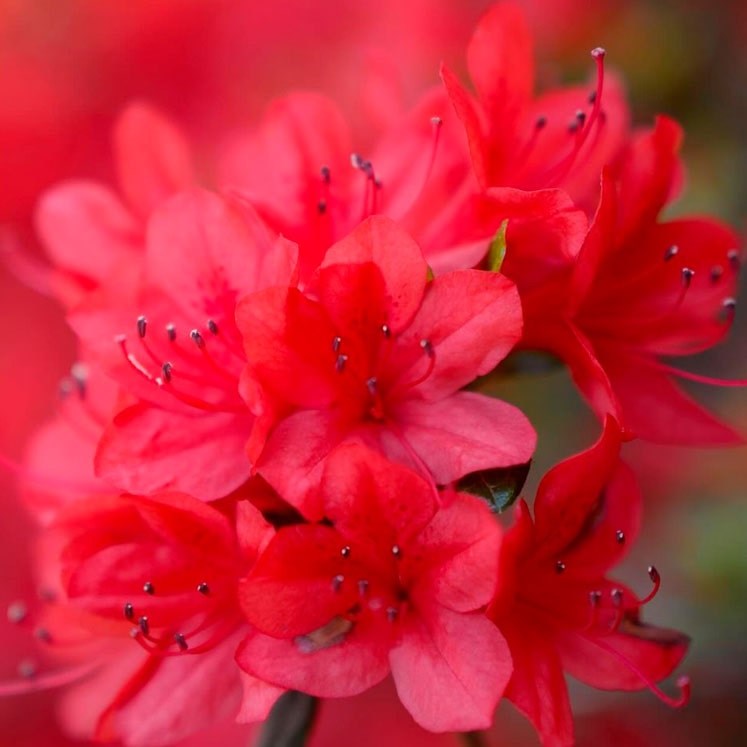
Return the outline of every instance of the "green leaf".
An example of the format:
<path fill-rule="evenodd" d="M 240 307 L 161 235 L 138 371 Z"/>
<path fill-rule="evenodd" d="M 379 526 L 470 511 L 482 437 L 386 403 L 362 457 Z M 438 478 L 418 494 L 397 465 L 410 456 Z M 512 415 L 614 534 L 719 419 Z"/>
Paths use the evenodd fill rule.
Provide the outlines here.
<path fill-rule="evenodd" d="M 523 464 L 500 469 L 485 470 L 468 474 L 461 478 L 457 484 L 458 489 L 478 496 L 486 500 L 492 510 L 496 513 L 500 513 L 512 505 L 520 494 L 528 475 L 532 460 Z"/>
<path fill-rule="evenodd" d="M 280 697 L 273 707 L 267 719 L 264 723 L 255 747 L 302 747 L 306 744 L 313 724 L 317 709 L 317 699 L 307 694 L 295 691 L 288 691 Z"/>
<path fill-rule="evenodd" d="M 501 267 L 505 258 L 506 252 L 506 235 L 508 219 L 505 219 L 491 241 L 489 246 L 489 250 L 487 258 L 487 270 L 494 272 L 500 272 Z"/>

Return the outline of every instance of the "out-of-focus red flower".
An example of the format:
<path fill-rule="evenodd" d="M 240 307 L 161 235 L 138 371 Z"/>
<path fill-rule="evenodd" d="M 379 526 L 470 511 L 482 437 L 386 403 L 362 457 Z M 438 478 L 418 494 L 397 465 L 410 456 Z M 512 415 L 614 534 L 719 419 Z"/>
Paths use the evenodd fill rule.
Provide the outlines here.
<path fill-rule="evenodd" d="M 508 531 L 502 546 L 500 588 L 487 613 L 507 638 L 514 661 L 514 672 L 505 695 L 533 722 L 545 745 L 556 747 L 573 744 L 572 718 L 563 671 L 598 688 L 628 690 L 651 689 L 664 701 L 677 706 L 687 699 L 686 679 L 680 683 L 686 689 L 680 701 L 668 697 L 653 684 L 670 675 L 687 651 L 688 639 L 682 633 L 648 626 L 640 620 L 640 610 L 659 588 L 658 572 L 649 569 L 655 590 L 641 601 L 632 590 L 607 578 L 606 573 L 621 559 L 630 543 L 637 537 L 640 520 L 641 497 L 632 472 L 618 460 L 620 437 L 618 424 L 608 416 L 602 436 L 593 447 L 555 466 L 541 481 L 534 507 L 534 522 L 524 501 L 518 504 L 515 525 Z"/>
<path fill-rule="evenodd" d="M 612 412 L 629 435 L 664 443 L 695 444 L 740 444 L 743 438 L 698 405 L 671 380 L 674 376 L 710 382 L 706 377 L 698 377 L 663 363 L 660 358 L 693 354 L 708 349 L 724 337 L 734 318 L 737 275 L 741 260 L 738 235 L 715 219 L 695 217 L 659 222 L 659 214 L 679 185 L 681 167 L 677 156 L 682 136 L 678 124 L 661 116 L 654 129 L 637 137 L 615 172 L 605 176 L 599 207 L 576 263 L 558 271 L 556 278 L 524 296 L 525 330 L 522 346 L 550 350 L 567 362 L 578 386 L 600 416 Z"/>
<path fill-rule="evenodd" d="M 57 589 L 57 595 L 40 619 L 49 654 L 75 673 L 82 663 L 87 669 L 68 685 L 60 700 L 60 718 L 70 734 L 103 741 L 120 740 L 127 745 L 170 744 L 224 720 L 255 721 L 263 718 L 282 690 L 261 683 L 238 671 L 233 660 L 235 649 L 246 629 L 236 598 L 237 582 L 272 536 L 273 530 L 247 501 L 220 506 L 226 513 L 184 494 L 163 494 L 149 498 L 109 496 L 78 501 L 61 512 L 46 533 L 41 558 L 47 591 Z M 242 682 L 249 700 L 242 705 Z"/>
<path fill-rule="evenodd" d="M 495 4 L 480 20 L 467 48 L 467 64 L 479 98 L 472 97 L 448 68 L 442 67 L 442 76 L 454 106 L 466 129 L 475 172 L 481 187 L 514 187 L 533 190 L 552 187 L 564 187 L 578 204 L 590 210 L 595 205 L 600 169 L 619 154 L 626 141 L 629 116 L 619 83 L 603 75 L 604 50 L 594 49 L 598 70 L 596 88 L 591 91 L 586 87 L 552 90 L 534 99 L 534 61 L 531 33 L 524 14 L 513 2 Z"/>
<path fill-rule="evenodd" d="M 521 320 L 518 297 L 511 283 L 497 273 L 466 270 L 446 274 L 429 282 L 421 249 L 396 224 L 381 216 L 372 216 L 327 253 L 317 278 L 318 301 L 295 288 L 271 288 L 243 298 L 237 309 L 237 324 L 243 336 L 248 363 L 241 382 L 250 407 L 259 417 L 260 447 L 271 428 L 265 447 L 249 453 L 257 471 L 287 500 L 312 519 L 322 519 L 321 506 L 309 490 L 320 478 L 324 460 L 336 445 L 347 438 L 358 437 L 396 460 L 414 465 L 444 485 L 471 471 L 526 462 L 534 451 L 535 435 L 523 414 L 505 402 L 458 390 L 479 375 L 490 371 L 507 353 L 520 336 Z"/>
<path fill-rule="evenodd" d="M 450 493 L 440 495 L 438 507 L 431 484 L 420 476 L 355 443 L 339 447 L 327 460 L 320 490 L 320 501 L 329 524 L 305 524 L 281 528 L 240 588 L 240 600 L 246 616 L 257 629 L 241 646 L 236 660 L 250 673 L 277 685 L 325 697 L 340 697 L 362 692 L 392 673 L 401 700 L 419 724 L 435 732 L 487 728 L 511 670 L 503 638 L 479 610 L 492 597 L 498 566 L 491 552 L 499 549 L 499 527 L 484 504 L 469 495 Z"/>

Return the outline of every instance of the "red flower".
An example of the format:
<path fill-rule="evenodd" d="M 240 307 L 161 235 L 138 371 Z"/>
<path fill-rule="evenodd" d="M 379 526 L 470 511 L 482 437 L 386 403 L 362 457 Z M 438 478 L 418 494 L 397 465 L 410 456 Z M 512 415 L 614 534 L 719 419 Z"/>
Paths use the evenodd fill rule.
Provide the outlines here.
<path fill-rule="evenodd" d="M 682 137 L 680 128 L 672 121 L 661 116 L 653 130 L 638 137 L 620 167 L 616 180 L 609 172 L 604 178 L 600 204 L 577 262 L 559 271 L 554 279 L 522 298 L 526 315 L 523 347 L 549 349 L 567 362 L 578 386 L 600 416 L 612 412 L 627 432 L 655 442 L 689 444 L 739 444 L 743 438 L 700 407 L 670 380 L 674 376 L 714 383 L 726 383 L 686 373 L 661 362 L 660 357 L 695 354 L 712 346 L 727 333 L 734 315 L 737 274 L 741 255 L 736 234 L 724 224 L 709 218 L 685 218 L 659 223 L 656 219 L 679 182 L 681 168 L 677 155 Z"/>
<path fill-rule="evenodd" d="M 600 689 L 636 690 L 648 687 L 664 701 L 676 706 L 686 702 L 688 687 L 685 677 L 679 681 L 685 692 L 679 701 L 666 696 L 654 683 L 668 676 L 682 660 L 688 645 L 687 637 L 677 632 L 648 626 L 640 620 L 641 609 L 658 591 L 659 577 L 654 567 L 648 570 L 656 588 L 642 601 L 630 589 L 605 577 L 608 570 L 619 561 L 639 531 L 641 497 L 631 470 L 618 461 L 619 429 L 612 417 L 607 419 L 602 437 L 593 447 L 557 465 L 542 479 L 534 505 L 534 523 L 523 500 L 517 507 L 516 523 L 507 534 L 501 550 L 501 586 L 488 612 L 507 639 L 516 666 L 505 695 L 531 720 L 546 746 L 572 745 L 572 720 L 563 671 Z"/>
<path fill-rule="evenodd" d="M 206 500 L 224 496 L 248 478 L 250 466 L 243 450 L 253 420 L 238 393 L 239 376 L 245 360 L 234 318 L 236 299 L 246 292 L 292 280 L 296 248 L 282 239 L 274 240 L 248 205 L 227 202 L 209 192 L 193 191 L 177 195 L 156 210 L 150 220 L 142 272 L 135 298 L 123 298 L 103 289 L 69 315 L 70 322 L 82 342 L 86 355 L 119 383 L 125 392 L 117 413 L 104 432 L 96 456 L 96 473 L 124 490 L 149 494 L 169 487 L 188 491 Z"/>
<path fill-rule="evenodd" d="M 533 100 L 534 64 L 531 35 L 524 13 L 516 4 L 506 2 L 494 5 L 480 20 L 467 48 L 467 65 L 479 98 L 472 97 L 448 68 L 442 66 L 442 77 L 457 113 L 466 128 L 475 173 L 482 188 L 507 186 L 533 190 L 561 186 L 569 192 L 577 203 L 588 209 L 593 208 L 598 190 L 598 179 L 602 166 L 612 161 L 624 146 L 628 127 L 627 107 L 619 84 L 603 77 L 603 49 L 593 50 L 598 68 L 597 85 L 591 95 L 585 86 L 550 91 Z"/>
<path fill-rule="evenodd" d="M 458 389 L 495 367 L 520 337 L 521 315 L 518 297 L 511 283 L 496 273 L 467 270 L 448 273 L 428 283 L 426 265 L 419 247 L 389 219 L 374 215 L 328 252 L 318 273 L 318 300 L 293 288 L 270 288 L 242 299 L 237 310 L 237 323 L 244 337 L 248 364 L 241 383 L 250 406 L 261 418 L 260 447 L 267 429 L 273 428 L 264 449 L 249 453 L 258 470 L 284 498 L 313 520 L 322 518 L 321 507 L 309 488 L 318 482 L 325 457 L 344 439 L 355 436 L 397 460 L 416 465 L 439 484 L 447 484 L 469 472 L 528 461 L 533 451 L 536 437 L 526 418 L 516 409 L 500 401 Z"/>
<path fill-rule="evenodd" d="M 417 474 L 355 443 L 341 446 L 327 461 L 319 496 L 327 523 L 282 527 L 240 587 L 242 609 L 257 631 L 249 635 L 236 655 L 240 665 L 250 673 L 273 684 L 325 697 L 342 697 L 362 692 L 392 673 L 401 701 L 421 726 L 434 731 L 487 728 L 510 673 L 510 662 L 503 638 L 479 610 L 492 596 L 496 579 L 500 529 L 484 504 L 469 495 L 450 493 L 441 496 L 442 506 L 438 509 L 431 485 Z"/>
<path fill-rule="evenodd" d="M 246 629 L 236 598 L 237 579 L 251 566 L 273 532 L 251 505 L 244 501 L 222 507 L 232 518 L 192 497 L 173 493 L 151 497 L 113 496 L 80 501 L 63 511 L 45 536 L 43 560 L 46 575 L 60 567 L 61 597 L 50 605 L 44 624 L 51 651 L 62 660 L 89 662 L 88 676 L 68 689 L 62 698 L 61 717 L 69 732 L 103 741 L 120 739 L 127 745 L 170 743 L 235 715 L 241 721 L 262 720 L 282 690 L 257 681 L 237 669 L 233 660 L 235 649 Z M 242 683 L 247 697 L 242 704 Z"/>

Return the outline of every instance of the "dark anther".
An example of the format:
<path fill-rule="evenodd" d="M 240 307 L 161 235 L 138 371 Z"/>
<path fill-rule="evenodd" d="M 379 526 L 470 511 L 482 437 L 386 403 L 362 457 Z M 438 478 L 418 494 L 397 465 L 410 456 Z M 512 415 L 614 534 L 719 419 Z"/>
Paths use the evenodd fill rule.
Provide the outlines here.
<path fill-rule="evenodd" d="M 386 324 L 382 324 L 381 329 L 382 332 L 385 338 L 389 339 L 391 335 L 391 331 L 388 325 Z"/>
<path fill-rule="evenodd" d="M 148 594 L 152 596 L 155 592 L 155 590 L 154 586 L 151 581 L 146 581 L 143 586 L 143 591 Z"/>
<path fill-rule="evenodd" d="M 203 337 L 197 329 L 193 329 L 190 333 L 190 337 L 199 349 L 203 349 L 205 346 L 205 342 Z"/>
<path fill-rule="evenodd" d="M 594 590 L 589 593 L 589 600 L 592 606 L 594 607 L 598 606 L 602 596 L 602 592 L 598 590 Z"/>
<path fill-rule="evenodd" d="M 387 620 L 392 624 L 397 618 L 398 614 L 398 610 L 394 607 L 390 607 L 386 609 Z"/>
<path fill-rule="evenodd" d="M 342 340 L 341 337 L 337 336 L 333 338 L 332 345 L 332 349 L 335 353 L 339 352 Z"/>
<path fill-rule="evenodd" d="M 373 397 L 376 392 L 377 384 L 378 382 L 376 377 L 370 377 L 366 382 L 366 386 L 369 393 Z"/>
<path fill-rule="evenodd" d="M 593 105 L 596 101 L 597 96 L 597 92 L 598 91 L 594 90 L 590 92 L 588 98 L 588 102 Z"/>
<path fill-rule="evenodd" d="M 683 284 L 687 287 L 689 287 L 691 281 L 695 273 L 691 268 L 683 267 L 681 271 L 681 275 Z"/>
<path fill-rule="evenodd" d="M 373 178 L 373 168 L 371 162 L 363 158 L 358 153 L 353 153 L 350 158 L 352 167 L 363 171 L 369 178 Z"/>
<path fill-rule="evenodd" d="M 339 574 L 332 578 L 332 588 L 334 592 L 338 592 L 340 589 L 344 581 L 344 576 Z"/>
<path fill-rule="evenodd" d="M 392 553 L 395 558 L 399 559 L 401 556 L 401 550 L 399 546 L 397 545 L 393 545 L 392 548 Z"/>
<path fill-rule="evenodd" d="M 536 121 L 535 123 L 535 127 L 538 131 L 546 127 L 548 121 L 546 116 L 539 116 Z"/>
<path fill-rule="evenodd" d="M 123 613 L 124 611 L 124 617 L 129 620 L 134 620 L 134 608 L 132 604 L 128 602 L 124 606 Z"/>
<path fill-rule="evenodd" d="M 175 325 L 171 323 L 166 325 L 166 331 L 168 339 L 172 342 L 176 340 L 176 332 Z"/>
<path fill-rule="evenodd" d="M 441 117 L 439 116 L 432 116 L 430 122 L 431 120 L 431 124 L 435 127 L 439 127 L 442 125 L 443 121 Z"/>
<path fill-rule="evenodd" d="M 669 261 L 678 254 L 680 248 L 676 245 L 672 245 L 665 250 L 664 257 L 664 261 Z"/>
<path fill-rule="evenodd" d="M 431 342 L 427 339 L 422 339 L 419 344 L 428 357 L 433 357 L 434 353 L 433 347 Z"/>
<path fill-rule="evenodd" d="M 579 109 L 575 114 L 575 118 L 578 123 L 579 127 L 583 127 L 586 119 L 586 115 L 584 111 Z"/>
<path fill-rule="evenodd" d="M 723 267 L 716 265 L 711 268 L 710 274 L 710 278 L 711 282 L 715 284 L 719 281 L 723 274 Z"/>
<path fill-rule="evenodd" d="M 202 582 L 197 585 L 197 590 L 200 594 L 207 595 L 210 593 L 209 587 L 207 583 L 206 582 Z"/>
<path fill-rule="evenodd" d="M 338 373 L 342 373 L 345 367 L 346 361 L 347 363 L 348 356 L 343 354 L 339 354 L 337 358 L 335 365 L 336 369 Z"/>
<path fill-rule="evenodd" d="M 327 208 L 327 202 L 323 199 L 318 201 L 317 206 L 317 210 L 319 214 L 323 214 L 326 212 Z"/>
<path fill-rule="evenodd" d="M 343 558 L 345 558 L 349 557 L 351 552 L 351 548 L 348 546 L 346 546 L 341 549 L 341 554 Z"/>
<path fill-rule="evenodd" d="M 578 120 L 574 119 L 569 123 L 568 128 L 568 132 L 571 134 L 575 133 L 578 130 L 579 126 Z"/>
<path fill-rule="evenodd" d="M 143 635 L 149 635 L 150 630 L 147 616 L 141 616 L 138 620 L 138 626 Z"/>
<path fill-rule="evenodd" d="M 77 390 L 78 395 L 81 399 L 85 398 L 88 378 L 88 368 L 84 363 L 76 362 L 71 367 L 70 372 L 70 376 Z"/>
<path fill-rule="evenodd" d="M 21 601 L 17 601 L 10 604 L 7 609 L 7 618 L 10 623 L 15 624 L 20 624 L 25 620 L 28 614 L 28 609 L 25 603 Z"/>
<path fill-rule="evenodd" d="M 187 651 L 188 647 L 187 641 L 182 633 L 175 633 L 173 637 L 176 644 L 181 651 Z"/>
<path fill-rule="evenodd" d="M 328 184 L 330 181 L 331 175 L 329 167 L 323 166 L 320 171 L 322 180 Z"/>
<path fill-rule="evenodd" d="M 207 327 L 210 333 L 214 335 L 217 335 L 219 330 L 217 325 L 215 321 L 211 319 L 207 319 Z"/>
<path fill-rule="evenodd" d="M 38 640 L 48 643 L 52 641 L 52 637 L 50 631 L 43 627 L 37 627 L 34 631 L 33 636 Z"/>
<path fill-rule="evenodd" d="M 167 382 L 171 382 L 171 375 L 173 367 L 173 364 L 169 362 L 164 362 L 162 365 L 162 373 L 163 379 Z"/>
<path fill-rule="evenodd" d="M 364 579 L 358 580 L 358 591 L 361 596 L 365 596 L 368 590 L 369 586 L 369 582 Z"/>
<path fill-rule="evenodd" d="M 722 303 L 722 317 L 723 321 L 727 322 L 731 322 L 734 317 L 736 309 L 736 299 L 730 297 L 725 299 Z"/>
<path fill-rule="evenodd" d="M 563 561 L 559 560 L 556 563 L 555 568 L 557 573 L 559 574 L 563 573 L 566 569 L 566 565 Z"/>
<path fill-rule="evenodd" d="M 137 320 L 137 329 L 138 335 L 143 339 L 146 335 L 147 325 L 147 321 L 146 317 L 141 315 Z"/>
<path fill-rule="evenodd" d="M 616 540 L 619 544 L 623 544 L 625 541 L 625 534 L 623 530 L 619 529 L 618 529 L 615 534 Z"/>
<path fill-rule="evenodd" d="M 17 670 L 20 677 L 26 679 L 30 679 L 34 677 L 37 673 L 37 668 L 34 662 L 30 660 L 26 659 L 19 663 Z"/>
<path fill-rule="evenodd" d="M 732 269 L 735 271 L 739 270 L 740 264 L 740 252 L 736 249 L 732 249 L 727 252 L 727 258 Z"/>
<path fill-rule="evenodd" d="M 602 58 L 606 55 L 606 51 L 604 48 L 600 47 L 595 47 L 591 52 L 592 57 L 596 58 L 594 59 Z"/>
<path fill-rule="evenodd" d="M 622 605 L 623 599 L 623 589 L 616 588 L 611 590 L 611 595 L 614 605 L 618 607 Z"/>
<path fill-rule="evenodd" d="M 660 583 L 660 575 L 657 569 L 652 565 L 647 568 L 648 573 L 650 580 L 651 578 L 652 583 L 656 584 Z"/>

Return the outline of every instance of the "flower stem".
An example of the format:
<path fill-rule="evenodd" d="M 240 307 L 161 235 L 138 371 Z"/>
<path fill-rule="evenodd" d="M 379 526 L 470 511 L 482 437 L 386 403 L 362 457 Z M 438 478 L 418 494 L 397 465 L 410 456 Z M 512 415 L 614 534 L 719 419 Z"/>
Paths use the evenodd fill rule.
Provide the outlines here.
<path fill-rule="evenodd" d="M 306 694 L 295 691 L 289 691 L 280 697 L 272 709 L 262 728 L 255 747 L 304 747 L 312 730 L 318 703 L 317 699 Z"/>

